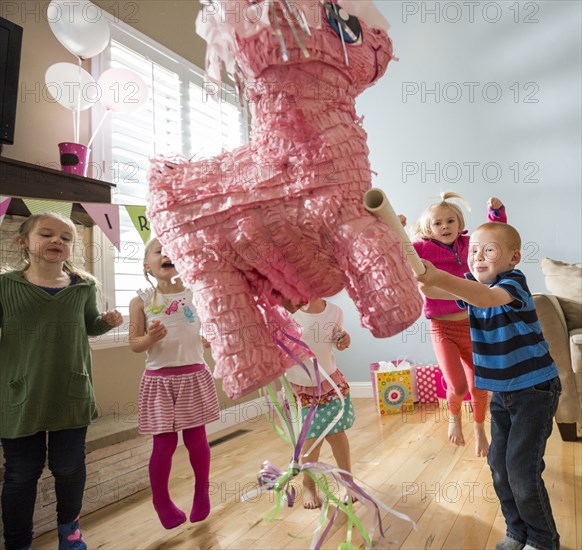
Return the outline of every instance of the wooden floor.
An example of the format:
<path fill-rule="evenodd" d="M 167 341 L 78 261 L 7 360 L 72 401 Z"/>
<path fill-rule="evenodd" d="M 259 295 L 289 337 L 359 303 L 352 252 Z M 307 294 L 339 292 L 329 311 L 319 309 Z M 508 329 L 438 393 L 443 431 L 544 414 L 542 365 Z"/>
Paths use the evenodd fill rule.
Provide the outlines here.
<path fill-rule="evenodd" d="M 441 412 L 421 410 L 403 416 L 397 415 L 381 419 L 377 416 L 371 399 L 353 399 L 358 419 L 348 433 L 352 451 L 353 473 L 375 489 L 375 496 L 417 522 L 416 531 L 408 522 L 383 514 L 386 533 L 385 539 L 374 533 L 374 549 L 491 549 L 504 534 L 504 522 L 491 482 L 490 472 L 485 459 L 474 457 L 471 420 L 467 419 L 464 427 L 467 443 L 464 448 L 453 447 L 446 439 L 446 419 Z M 299 506 L 282 509 L 277 521 L 266 523 L 262 514 L 273 509 L 272 494 L 264 494 L 250 502 L 241 502 L 241 495 L 256 487 L 256 476 L 262 462 L 268 460 L 280 468 L 285 468 L 291 456 L 289 445 L 277 437 L 263 416 L 229 430 L 244 429 L 251 431 L 212 446 L 211 496 L 212 512 L 208 519 L 198 524 L 185 524 L 171 531 L 164 530 L 159 523 L 151 504 L 149 491 L 145 491 L 82 518 L 82 531 L 90 549 L 124 550 L 135 549 L 308 549 L 319 515 L 318 511 L 306 510 Z M 555 428 L 548 444 L 544 479 L 549 491 L 563 549 L 582 549 L 582 442 L 564 443 Z M 184 447 L 176 452 L 172 474 L 171 492 L 176 504 L 188 513 L 191 505 L 193 478 Z M 323 548 L 334 549 L 345 539 L 346 521 L 340 518 Z M 34 540 L 33 550 L 54 549 L 56 536 L 54 530 Z M 369 525 L 372 513 L 356 502 L 354 508 L 358 516 Z M 329 447 L 325 443 L 321 461 L 333 463 Z M 361 538 L 354 536 L 355 545 L 363 547 Z M 228 432 L 213 435 L 214 440 Z"/>

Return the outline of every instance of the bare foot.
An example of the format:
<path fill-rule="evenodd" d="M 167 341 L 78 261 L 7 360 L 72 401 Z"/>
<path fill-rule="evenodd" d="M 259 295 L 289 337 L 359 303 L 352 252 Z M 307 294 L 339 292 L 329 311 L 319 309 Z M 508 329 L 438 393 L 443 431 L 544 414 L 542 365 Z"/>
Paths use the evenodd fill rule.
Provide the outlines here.
<path fill-rule="evenodd" d="M 352 504 L 358 502 L 358 500 L 355 496 L 351 496 L 351 498 L 347 493 L 347 491 L 343 490 L 341 494 L 341 498 L 340 500 L 344 505 L 348 504 L 350 497 L 351 499 Z"/>
<path fill-rule="evenodd" d="M 477 457 L 487 457 L 488 452 L 489 448 L 489 443 L 485 431 L 484 423 L 475 423 L 474 427 L 475 439 L 475 452 Z"/>
<path fill-rule="evenodd" d="M 315 509 L 321 507 L 321 501 L 317 494 L 317 490 L 314 485 L 310 485 L 303 483 L 303 505 L 305 509 Z"/>
<path fill-rule="evenodd" d="M 451 414 L 448 421 L 448 436 L 451 443 L 457 446 L 464 446 L 465 442 L 462 430 L 462 420 L 461 416 L 455 416 Z"/>

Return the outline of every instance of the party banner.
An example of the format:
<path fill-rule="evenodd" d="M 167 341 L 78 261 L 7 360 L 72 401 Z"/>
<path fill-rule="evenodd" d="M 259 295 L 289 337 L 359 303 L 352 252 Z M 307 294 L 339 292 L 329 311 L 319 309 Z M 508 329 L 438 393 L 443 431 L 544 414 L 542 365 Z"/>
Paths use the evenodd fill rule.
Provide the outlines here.
<path fill-rule="evenodd" d="M 73 204 L 72 202 L 60 201 L 53 201 L 41 199 L 36 199 L 22 198 L 23 201 L 32 215 L 42 214 L 46 212 L 57 212 L 65 217 L 70 218 L 72 210 Z"/>
<path fill-rule="evenodd" d="M 151 232 L 149 222 L 145 214 L 146 212 L 146 206 L 130 206 L 126 205 L 125 207 L 134 225 L 141 237 L 144 244 L 147 243 L 150 238 Z"/>
<path fill-rule="evenodd" d="M 91 217 L 115 247 L 119 250 L 120 244 L 120 226 L 119 205 L 100 203 L 81 203 L 81 205 Z"/>
<path fill-rule="evenodd" d="M 105 203 L 79 203 L 87 213 L 101 229 L 119 251 L 120 241 L 120 209 L 125 208 L 145 245 L 151 237 L 150 223 L 146 216 L 146 207 L 142 205 L 124 205 Z M 71 217 L 73 203 L 65 201 L 54 201 L 41 199 L 21 198 L 32 215 L 41 214 L 47 212 L 57 212 L 66 217 Z M 12 197 L 0 196 L 0 224 L 2 223 Z"/>
<path fill-rule="evenodd" d="M 11 200 L 11 197 L 6 197 L 0 196 L 0 226 L 2 223 L 4 218 Z"/>

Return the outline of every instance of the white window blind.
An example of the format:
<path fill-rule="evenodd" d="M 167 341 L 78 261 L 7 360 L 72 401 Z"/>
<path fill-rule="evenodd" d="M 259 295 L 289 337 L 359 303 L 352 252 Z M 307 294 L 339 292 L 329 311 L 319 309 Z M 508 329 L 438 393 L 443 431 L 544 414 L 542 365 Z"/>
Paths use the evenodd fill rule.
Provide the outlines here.
<path fill-rule="evenodd" d="M 201 158 L 215 155 L 223 149 L 230 150 L 242 144 L 246 138 L 246 113 L 238 104 L 234 93 L 230 91 L 218 102 L 205 95 L 201 70 L 128 26 L 111 21 L 112 38 L 110 46 L 99 57 L 93 69 L 95 79 L 109 68 L 128 68 L 138 73 L 148 86 L 149 92 L 147 107 L 136 113 L 109 113 L 94 145 L 94 159 L 103 167 L 104 177 L 117 185 L 112 201 L 119 204 L 145 205 L 147 198 L 147 174 L 150 157 L 155 154 L 167 154 L 178 152 L 189 158 Z M 114 299 L 115 307 L 124 315 L 128 315 L 128 306 L 137 289 L 148 285 L 143 275 L 143 243 L 125 209 L 120 208 L 121 241 L 119 251 L 115 250 L 114 258 L 110 260 L 114 290 L 107 289 L 107 295 Z M 103 114 L 94 109 L 93 127 L 97 125 Z"/>

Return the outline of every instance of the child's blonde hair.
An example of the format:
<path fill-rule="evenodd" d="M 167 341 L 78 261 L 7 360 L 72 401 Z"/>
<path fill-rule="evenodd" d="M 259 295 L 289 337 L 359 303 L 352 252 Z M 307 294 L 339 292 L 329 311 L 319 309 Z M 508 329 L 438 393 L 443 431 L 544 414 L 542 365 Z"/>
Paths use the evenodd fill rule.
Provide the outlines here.
<path fill-rule="evenodd" d="M 521 250 L 521 238 L 519 232 L 512 226 L 508 224 L 499 222 L 487 222 L 476 228 L 474 232 L 479 231 L 477 230 L 493 231 L 501 238 L 502 242 L 501 244 L 511 251 L 517 250 Z"/>
<path fill-rule="evenodd" d="M 48 211 L 43 213 L 29 216 L 20 226 L 16 240 L 18 245 L 26 244 L 30 233 L 40 221 L 50 218 L 60 221 L 68 226 L 73 236 L 73 245 L 75 243 L 77 232 L 74 224 L 71 219 L 57 212 Z M 70 275 L 74 275 L 87 282 L 91 282 L 98 285 L 96 278 L 91 274 L 69 260 L 63 261 L 63 270 Z M 23 255 L 23 265 L 19 269 L 25 272 L 30 266 L 30 260 L 27 249 L 22 247 Z"/>
<path fill-rule="evenodd" d="M 456 199 L 463 203 L 466 209 L 470 212 L 470 207 L 463 197 L 452 191 L 440 193 L 441 201 L 430 205 L 424 210 L 419 219 L 412 227 L 412 236 L 413 240 L 418 240 L 424 238 L 432 238 L 432 233 L 430 227 L 432 214 L 439 208 L 449 208 L 457 217 L 459 225 L 459 233 L 465 229 L 465 222 L 462 210 L 458 205 L 448 201 L 448 199 Z"/>

